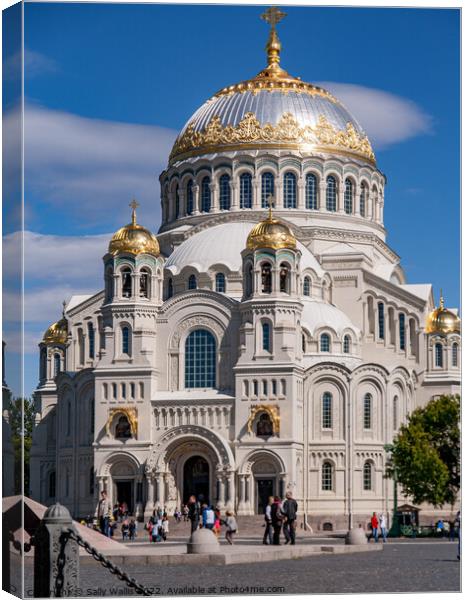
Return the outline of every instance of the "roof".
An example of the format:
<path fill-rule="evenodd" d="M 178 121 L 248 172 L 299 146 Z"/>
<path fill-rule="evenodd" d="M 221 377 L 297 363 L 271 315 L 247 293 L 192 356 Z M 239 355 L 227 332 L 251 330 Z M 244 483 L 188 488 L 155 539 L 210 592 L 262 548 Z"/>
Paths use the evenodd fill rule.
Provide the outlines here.
<path fill-rule="evenodd" d="M 359 330 L 352 322 L 346 314 L 334 305 L 321 301 L 308 298 L 302 298 L 303 306 L 301 325 L 310 332 L 311 336 L 316 331 L 323 327 L 328 327 L 335 331 L 339 338 L 345 330 L 352 330 L 359 337 Z"/>

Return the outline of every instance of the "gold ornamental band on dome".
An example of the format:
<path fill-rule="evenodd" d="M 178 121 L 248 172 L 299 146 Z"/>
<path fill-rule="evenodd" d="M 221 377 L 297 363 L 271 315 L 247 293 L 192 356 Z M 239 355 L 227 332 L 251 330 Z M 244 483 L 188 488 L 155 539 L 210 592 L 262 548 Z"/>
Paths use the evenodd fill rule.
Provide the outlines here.
<path fill-rule="evenodd" d="M 247 431 L 252 434 L 253 430 L 253 424 L 257 415 L 262 413 L 266 413 L 270 416 L 272 423 L 273 430 L 273 434 L 279 434 L 280 430 L 280 421 L 279 410 L 277 406 L 273 405 L 260 404 L 251 407 L 251 412 L 247 424 Z"/>
<path fill-rule="evenodd" d="M 158 257 L 160 254 L 160 249 L 157 237 L 147 229 L 136 223 L 136 208 L 140 205 L 133 199 L 129 206 L 132 208 L 132 222 L 119 229 L 113 236 L 109 244 L 108 251 L 110 254 L 115 255 L 122 253 L 127 253 L 135 255 L 142 254 L 149 254 Z"/>
<path fill-rule="evenodd" d="M 109 437 L 111 434 L 111 427 L 115 417 L 120 414 L 128 419 L 130 425 L 130 429 L 133 437 L 137 436 L 138 423 L 137 412 L 137 408 L 130 406 L 124 406 L 120 407 L 109 409 L 108 417 L 106 425 L 106 432 Z"/>
<path fill-rule="evenodd" d="M 44 334 L 43 338 L 43 342 L 47 345 L 58 344 L 66 344 L 68 335 L 68 326 L 67 321 L 64 317 L 58 321 L 54 323 L 48 328 Z"/>
<path fill-rule="evenodd" d="M 276 126 L 269 123 L 262 125 L 253 112 L 247 112 L 236 126 L 228 125 L 224 127 L 218 115 L 213 116 L 205 128 L 201 131 L 196 131 L 193 123 L 189 124 L 181 136 L 177 139 L 170 155 L 169 162 L 186 158 L 186 154 L 197 155 L 212 151 L 226 151 L 236 144 L 259 147 L 275 144 L 285 145 L 292 144 L 299 149 L 308 151 L 315 146 L 334 148 L 365 159 L 371 163 L 375 163 L 375 156 L 370 143 L 367 137 L 359 135 L 352 123 L 348 122 L 345 130 L 337 129 L 328 121 L 324 115 L 320 115 L 315 126 L 307 125 L 302 127 L 290 112 L 283 113 Z"/>

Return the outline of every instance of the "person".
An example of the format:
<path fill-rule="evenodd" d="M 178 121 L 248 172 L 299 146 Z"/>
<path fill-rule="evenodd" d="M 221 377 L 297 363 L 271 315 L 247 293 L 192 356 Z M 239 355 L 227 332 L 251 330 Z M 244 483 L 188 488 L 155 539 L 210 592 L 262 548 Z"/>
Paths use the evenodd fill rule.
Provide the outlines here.
<path fill-rule="evenodd" d="M 152 530 L 154 525 L 153 524 L 151 520 L 150 518 L 146 526 L 146 530 L 147 528 L 149 538 L 149 542 L 152 542 Z"/>
<path fill-rule="evenodd" d="M 285 542 L 286 546 L 289 542 L 291 545 L 295 545 L 295 539 L 296 519 L 298 507 L 297 503 L 295 499 L 294 500 L 292 494 L 290 491 L 286 493 L 286 499 L 282 506 L 281 512 L 284 516 L 284 523 L 283 528 L 286 541 Z"/>
<path fill-rule="evenodd" d="M 116 503 L 113 508 L 112 513 L 114 520 L 117 521 L 119 517 L 119 507 L 118 503 Z"/>
<path fill-rule="evenodd" d="M 457 559 L 460 560 L 461 550 L 461 513 L 462 512 L 458 511 L 456 516 L 456 520 L 458 531 L 458 544 Z"/>
<path fill-rule="evenodd" d="M 266 545 L 269 543 L 269 545 L 273 545 L 273 530 L 271 514 L 271 508 L 274 501 L 274 497 L 268 497 L 268 502 L 265 508 L 264 516 L 265 518 L 265 530 L 263 538 L 263 544 Z"/>
<path fill-rule="evenodd" d="M 273 545 L 280 545 L 280 533 L 282 525 L 281 502 L 280 498 L 275 495 L 273 504 L 271 506 L 271 519 L 273 530 Z"/>
<path fill-rule="evenodd" d="M 110 505 L 107 498 L 107 494 L 104 489 L 101 493 L 101 499 L 98 505 L 98 517 L 101 533 L 104 535 L 109 536 Z"/>
<path fill-rule="evenodd" d="M 122 540 L 124 541 L 128 538 L 129 532 L 129 523 L 127 518 L 126 518 L 122 521 L 121 530 L 122 536 Z"/>
<path fill-rule="evenodd" d="M 376 544 L 378 541 L 378 524 L 379 526 L 378 518 L 376 514 L 376 512 L 374 512 L 372 516 L 371 521 L 372 535 Z"/>
<path fill-rule="evenodd" d="M 131 518 L 129 525 L 129 539 L 130 541 L 134 541 L 136 537 L 137 527 L 137 526 L 136 522 L 134 518 Z"/>
<path fill-rule="evenodd" d="M 211 506 L 207 504 L 203 504 L 202 519 L 202 524 L 203 528 L 205 528 L 213 530 L 215 522 L 215 515 L 214 511 Z"/>
<path fill-rule="evenodd" d="M 439 519 L 436 526 L 437 533 L 438 533 L 440 537 L 443 537 L 444 535 L 444 524 L 442 520 L 443 519 Z"/>
<path fill-rule="evenodd" d="M 183 516 L 184 522 L 190 521 L 189 520 L 189 510 L 188 505 L 185 504 L 183 507 Z"/>
<path fill-rule="evenodd" d="M 386 543 L 387 533 L 387 526 L 385 514 L 381 513 L 379 519 L 379 524 L 381 532 L 383 543 Z"/>
<path fill-rule="evenodd" d="M 226 517 L 225 524 L 227 529 L 226 532 L 226 539 L 229 544 L 233 546 L 233 536 L 237 531 L 237 522 L 232 511 L 226 511 Z"/>
<path fill-rule="evenodd" d="M 215 518 L 213 530 L 217 538 L 219 536 L 221 529 L 221 512 L 219 506 L 216 506 L 215 511 L 214 509 Z"/>
<path fill-rule="evenodd" d="M 167 539 L 167 538 L 169 531 L 169 521 L 167 516 L 164 516 L 162 519 L 161 534 L 162 532 L 162 538 L 165 542 Z"/>
<path fill-rule="evenodd" d="M 199 503 L 194 495 L 189 497 L 188 510 L 188 518 L 191 522 L 191 533 L 197 530 L 199 526 L 200 516 L 200 507 Z"/>

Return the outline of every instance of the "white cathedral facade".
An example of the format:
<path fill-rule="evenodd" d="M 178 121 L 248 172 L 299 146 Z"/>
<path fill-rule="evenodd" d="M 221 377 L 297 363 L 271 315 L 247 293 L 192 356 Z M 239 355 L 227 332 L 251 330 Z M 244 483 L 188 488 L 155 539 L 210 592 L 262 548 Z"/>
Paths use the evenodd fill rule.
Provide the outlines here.
<path fill-rule="evenodd" d="M 460 391 L 460 322 L 456 310 L 434 305 L 432 285 L 407 283 L 398 255 L 387 244 L 383 218 L 385 177 L 378 169 L 370 142 L 356 120 L 330 92 L 289 75 L 280 65 L 280 44 L 272 17 L 267 67 L 252 79 L 222 89 L 195 112 L 177 138 L 166 169 L 161 175 L 162 222 L 157 236 L 137 223 L 135 202 L 131 223 L 116 232 L 103 259 L 104 289 L 91 296 L 73 296 L 64 309 L 62 318 L 48 329 L 40 346 L 40 382 L 35 393 L 36 419 L 31 456 L 31 496 L 46 505 L 59 500 L 77 517 L 95 513 L 99 491 L 106 488 L 112 503 L 126 501 L 136 516 L 147 517 L 158 504 L 172 510 L 194 493 L 243 516 L 262 513 L 267 496 L 291 491 L 313 529 L 337 529 L 366 522 L 373 511 L 392 513 L 393 482 L 385 478 L 386 448 L 410 412 L 438 395 Z M 421 518 L 433 519 L 429 507 L 422 507 Z"/>

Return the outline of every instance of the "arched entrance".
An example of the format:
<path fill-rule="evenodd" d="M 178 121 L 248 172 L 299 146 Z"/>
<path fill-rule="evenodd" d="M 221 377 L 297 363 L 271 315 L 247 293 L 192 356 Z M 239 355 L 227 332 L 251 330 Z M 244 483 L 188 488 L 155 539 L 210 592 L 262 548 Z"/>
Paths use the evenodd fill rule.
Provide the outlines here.
<path fill-rule="evenodd" d="M 253 451 L 244 461 L 239 474 L 240 484 L 239 495 L 238 514 L 263 514 L 269 497 L 276 495 L 283 497 L 285 490 L 285 483 L 286 471 L 284 463 L 281 457 L 274 452 L 267 450 L 261 450 L 257 451 Z"/>
<path fill-rule="evenodd" d="M 190 496 L 194 494 L 200 502 L 206 501 L 210 501 L 210 480 L 209 465 L 206 459 L 198 455 L 196 455 L 191 457 L 185 462 L 183 470 L 183 499 L 184 503 L 187 503 Z"/>

